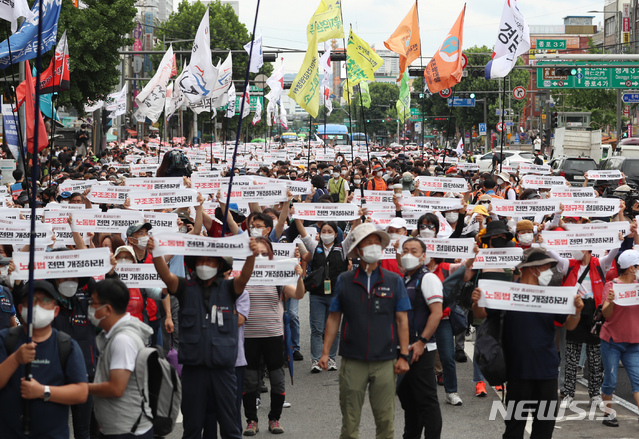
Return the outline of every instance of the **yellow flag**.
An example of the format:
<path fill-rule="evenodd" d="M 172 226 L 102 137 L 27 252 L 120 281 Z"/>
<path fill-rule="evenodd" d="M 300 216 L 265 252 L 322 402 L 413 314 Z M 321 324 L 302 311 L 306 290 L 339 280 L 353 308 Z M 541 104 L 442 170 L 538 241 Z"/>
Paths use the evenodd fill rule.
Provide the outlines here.
<path fill-rule="evenodd" d="M 351 98 L 351 96 L 353 92 L 353 85 L 354 84 L 350 83 L 350 87 L 347 85 L 349 85 L 349 81 L 345 80 L 342 83 L 342 87 L 343 91 L 342 92 L 343 98 L 347 104 L 350 104 Z"/>
<path fill-rule="evenodd" d="M 367 43 L 356 35 L 355 35 L 351 28 L 347 48 L 347 73 L 351 87 L 358 84 L 363 80 L 374 81 L 374 72 L 378 70 L 383 64 L 382 58 L 373 51 Z"/>
<path fill-rule="evenodd" d="M 319 60 L 317 48 L 317 34 L 314 34 L 312 39 L 308 47 L 303 63 L 297 75 L 292 84 L 288 95 L 304 109 L 314 118 L 317 117 L 319 108 Z"/>
<path fill-rule="evenodd" d="M 307 27 L 307 40 L 309 44 L 313 36 L 317 36 L 317 43 L 323 42 L 335 38 L 344 38 L 344 33 L 341 10 L 341 0 L 320 0 L 320 4 L 314 14 L 311 18 Z"/>

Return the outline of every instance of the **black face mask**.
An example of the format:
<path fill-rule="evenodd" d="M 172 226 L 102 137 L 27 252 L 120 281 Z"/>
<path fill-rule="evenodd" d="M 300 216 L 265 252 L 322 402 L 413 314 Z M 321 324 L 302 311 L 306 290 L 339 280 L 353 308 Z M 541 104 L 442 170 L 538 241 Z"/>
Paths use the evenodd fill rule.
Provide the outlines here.
<path fill-rule="evenodd" d="M 502 248 L 507 246 L 508 240 L 505 238 L 501 237 L 491 238 L 491 246 L 494 248 Z"/>

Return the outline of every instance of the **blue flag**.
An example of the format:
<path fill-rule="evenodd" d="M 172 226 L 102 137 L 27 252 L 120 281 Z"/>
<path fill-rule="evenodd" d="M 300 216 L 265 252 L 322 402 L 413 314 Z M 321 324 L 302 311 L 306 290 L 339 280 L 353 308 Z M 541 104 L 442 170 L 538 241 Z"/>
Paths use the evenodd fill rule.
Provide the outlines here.
<path fill-rule="evenodd" d="M 38 37 L 39 7 L 40 1 L 44 2 L 43 3 L 42 44 L 41 53 L 45 53 L 55 44 L 57 37 L 57 30 L 62 0 L 44 0 L 36 0 L 31 10 L 35 16 L 33 19 L 24 22 L 15 34 L 11 35 L 9 39 L 0 43 L 0 68 L 5 69 L 12 63 L 9 57 L 9 42 L 10 46 L 13 64 L 37 57 Z"/>

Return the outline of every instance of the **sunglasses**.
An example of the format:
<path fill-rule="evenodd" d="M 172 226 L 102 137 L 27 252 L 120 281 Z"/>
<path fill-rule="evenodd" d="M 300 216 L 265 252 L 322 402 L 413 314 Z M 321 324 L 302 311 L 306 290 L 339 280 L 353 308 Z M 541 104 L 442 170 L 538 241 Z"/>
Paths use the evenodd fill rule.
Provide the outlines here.
<path fill-rule="evenodd" d="M 431 224 L 421 224 L 420 226 L 419 224 L 419 229 L 422 230 L 428 229 L 433 230 L 435 230 L 435 225 Z"/>

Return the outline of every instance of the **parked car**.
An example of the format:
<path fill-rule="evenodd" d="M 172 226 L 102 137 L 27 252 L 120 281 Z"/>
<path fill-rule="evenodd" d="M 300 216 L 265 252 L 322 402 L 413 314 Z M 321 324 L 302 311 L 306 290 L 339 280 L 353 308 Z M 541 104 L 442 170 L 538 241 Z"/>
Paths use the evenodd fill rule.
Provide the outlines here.
<path fill-rule="evenodd" d="M 525 151 L 503 151 L 504 159 L 502 164 L 506 166 L 518 166 L 519 163 L 533 163 L 535 157 L 532 153 Z M 501 154 L 497 151 L 496 153 L 490 152 L 476 158 L 476 163 L 479 164 L 479 172 L 490 172 L 494 154 Z"/>
<path fill-rule="evenodd" d="M 612 156 L 605 160 L 601 169 L 606 170 L 620 170 L 626 177 L 626 182 L 631 186 L 638 188 L 639 186 L 639 157 L 632 157 Z"/>
<path fill-rule="evenodd" d="M 597 164 L 594 159 L 587 157 L 558 157 L 549 162 L 552 174 L 558 176 L 562 176 L 566 178 L 566 180 L 572 183 L 582 183 L 585 179 L 585 173 L 589 170 L 593 170 L 597 169 Z"/>

